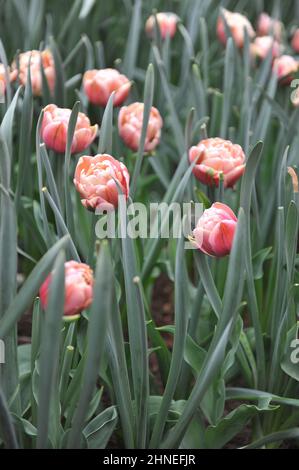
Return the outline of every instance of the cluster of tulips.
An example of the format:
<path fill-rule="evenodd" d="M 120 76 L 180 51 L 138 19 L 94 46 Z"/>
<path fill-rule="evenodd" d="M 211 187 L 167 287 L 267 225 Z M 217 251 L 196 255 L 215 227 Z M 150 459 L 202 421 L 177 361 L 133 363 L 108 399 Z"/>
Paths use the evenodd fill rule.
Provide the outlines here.
<path fill-rule="evenodd" d="M 243 48 L 246 33 L 250 40 L 250 51 L 253 58 L 264 59 L 272 49 L 273 63 L 273 70 L 285 84 L 299 68 L 299 62 L 291 56 L 282 54 L 283 48 L 282 44 L 283 24 L 264 13 L 258 18 L 257 35 L 248 19 L 240 14 L 221 9 L 217 24 L 217 34 L 220 41 L 226 44 L 228 28 L 237 47 Z M 98 154 L 94 156 L 86 155 L 79 157 L 74 176 L 74 185 L 80 196 L 82 204 L 90 211 L 103 210 L 111 211 L 117 208 L 118 202 L 119 186 L 127 199 L 129 195 L 129 172 L 125 164 L 109 154 Z M 221 183 L 224 188 L 233 187 L 244 173 L 245 167 L 245 155 L 240 145 L 234 144 L 230 141 L 216 137 L 204 139 L 189 149 L 189 160 L 193 167 L 193 174 L 202 183 L 211 187 L 218 187 Z M 237 222 L 236 216 L 228 206 L 216 201 L 198 220 L 191 239 L 198 249 L 211 256 L 220 257 L 228 255 L 231 249 Z M 0 85 L 3 93 L 7 77 L 12 81 L 16 80 L 25 85 L 29 75 L 29 68 L 33 95 L 38 96 L 42 94 L 42 66 L 50 91 L 53 92 L 55 84 L 55 68 L 53 56 L 49 50 L 39 51 L 33 50 L 21 54 L 6 73 L 3 64 L 0 70 Z M 130 80 L 116 69 L 106 69 L 86 71 L 83 77 L 83 89 L 90 103 L 104 108 L 113 92 L 113 106 L 120 107 L 129 96 L 131 85 Z M 65 265 L 65 316 L 76 316 L 92 302 L 93 273 L 88 265 L 69 260 Z M 57 107 L 54 103 L 44 107 L 41 131 L 41 137 L 47 147 L 58 153 L 64 153 L 67 145 L 67 133 L 71 110 Z M 137 152 L 140 142 L 143 118 L 144 103 L 136 102 L 120 108 L 118 118 L 118 130 L 120 136 L 128 148 Z M 77 120 L 71 148 L 71 154 L 83 153 L 98 135 L 98 125 L 91 125 L 88 115 L 79 112 Z M 159 13 L 148 18 L 145 28 L 149 37 L 153 37 L 157 25 L 162 39 L 175 36 L 179 17 L 172 13 Z M 157 108 L 151 107 L 144 148 L 145 153 L 152 152 L 160 142 L 163 120 Z M 51 274 L 41 286 L 40 296 L 43 307 L 47 305 Z M 295 51 L 299 52 L 299 28 L 294 34 L 292 45 Z"/>
<path fill-rule="evenodd" d="M 284 34 L 284 28 L 282 22 L 276 19 L 271 17 L 266 13 L 261 13 L 258 19 L 256 32 L 247 17 L 241 14 L 222 9 L 217 24 L 217 34 L 220 41 L 225 45 L 227 41 L 227 32 L 229 31 L 237 48 L 243 48 L 245 43 L 245 36 L 248 36 L 250 43 L 250 53 L 252 60 L 263 60 L 270 54 L 273 61 L 272 68 L 281 84 L 285 85 L 289 85 L 294 77 L 299 68 L 299 62 L 294 56 L 284 53 L 288 46 L 283 42 Z M 293 33 L 291 40 L 291 47 L 294 53 L 299 53 L 299 29 L 296 29 Z M 294 105 L 299 106 L 299 98 L 294 100 Z"/>

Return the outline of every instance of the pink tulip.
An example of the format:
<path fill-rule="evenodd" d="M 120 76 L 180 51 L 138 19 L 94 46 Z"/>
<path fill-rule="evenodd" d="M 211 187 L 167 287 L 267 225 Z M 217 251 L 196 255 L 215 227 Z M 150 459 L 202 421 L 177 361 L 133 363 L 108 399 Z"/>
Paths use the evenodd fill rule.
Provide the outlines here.
<path fill-rule="evenodd" d="M 65 291 L 64 312 L 64 316 L 71 316 L 78 315 L 83 310 L 89 307 L 92 302 L 93 296 L 93 271 L 88 265 L 74 261 L 69 261 L 65 263 Z M 52 275 L 50 274 L 46 279 L 40 288 L 39 292 L 42 308 L 46 309 L 48 304 L 49 288 L 50 288 Z"/>
<path fill-rule="evenodd" d="M 231 33 L 233 39 L 235 43 L 238 48 L 242 48 L 244 44 L 244 29 L 246 29 L 249 38 L 254 38 L 255 34 L 254 30 L 249 20 L 243 15 L 239 13 L 231 12 L 227 10 L 222 8 L 221 11 L 223 16 Z M 221 15 L 219 15 L 217 23 L 217 34 L 220 41 L 225 45 L 227 41 L 225 26 L 225 24 Z"/>
<path fill-rule="evenodd" d="M 279 40 L 281 39 L 283 27 L 282 23 L 278 20 L 271 17 L 266 13 L 261 13 L 258 20 L 257 27 L 257 34 L 260 36 L 266 36 L 270 35 L 275 37 L 278 41 Z"/>
<path fill-rule="evenodd" d="M 216 202 L 209 209 L 205 210 L 203 214 L 199 219 L 193 233 L 194 238 L 193 242 L 197 247 L 199 249 L 210 256 L 221 257 L 228 255 L 231 250 L 237 222 L 237 218 L 232 210 L 226 205 L 222 203 Z"/>
<path fill-rule="evenodd" d="M 119 113 L 118 122 L 118 127 L 120 136 L 128 147 L 137 152 L 141 136 L 143 118 L 144 104 L 142 103 L 136 102 L 128 106 L 122 107 Z M 163 121 L 159 112 L 155 107 L 152 107 L 150 113 L 144 149 L 146 153 L 153 151 L 160 141 L 161 129 L 163 125 Z"/>
<path fill-rule="evenodd" d="M 299 53 L 299 27 L 295 32 L 292 39 L 291 44 L 291 45 L 293 49 L 296 53 Z"/>
<path fill-rule="evenodd" d="M 273 65 L 273 71 L 277 76 L 279 81 L 284 85 L 289 85 L 293 79 L 293 75 L 298 71 L 299 66 L 299 62 L 291 56 L 289 55 L 282 55 L 274 60 Z"/>
<path fill-rule="evenodd" d="M 30 62 L 30 71 L 32 90 L 34 96 L 42 96 L 42 82 L 41 63 L 44 70 L 45 77 L 47 81 L 51 93 L 53 93 L 55 85 L 55 67 L 54 60 L 52 54 L 49 50 L 40 51 L 36 50 L 32 50 L 19 54 L 19 79 L 21 84 L 24 85 L 26 84 L 28 75 L 28 67 Z M 15 60 L 12 65 L 12 70 L 18 70 L 18 66 Z"/>
<path fill-rule="evenodd" d="M 115 91 L 114 99 L 113 102 L 114 106 L 120 106 L 127 98 L 130 90 L 131 84 L 129 80 L 125 75 L 121 74 L 116 70 L 111 68 L 96 70 L 90 70 L 86 71 L 83 77 L 83 88 L 90 102 L 96 105 L 104 107 L 107 103 L 112 92 Z"/>
<path fill-rule="evenodd" d="M 274 58 L 279 57 L 282 51 L 282 47 L 279 42 L 275 40 L 272 36 L 262 36 L 260 37 L 256 37 L 252 43 L 250 45 L 250 52 L 252 57 L 256 57 L 262 60 L 264 60 L 267 56 L 270 50 L 272 49 L 272 57 Z"/>
<path fill-rule="evenodd" d="M 0 96 L 1 98 L 4 94 L 6 90 L 6 86 L 7 82 L 6 79 L 5 68 L 3 64 L 1 62 L 0 65 Z M 10 82 L 14 81 L 17 77 L 17 70 L 10 72 L 10 68 L 8 66 L 7 70 L 8 76 Z"/>
<path fill-rule="evenodd" d="M 169 12 L 161 12 L 156 14 L 156 18 L 162 39 L 166 39 L 168 34 L 171 39 L 176 34 L 177 23 L 179 19 L 177 15 L 173 13 Z M 147 20 L 145 25 L 145 29 L 148 36 L 152 38 L 154 37 L 155 25 L 155 15 L 151 15 Z"/>
<path fill-rule="evenodd" d="M 197 146 L 192 146 L 189 151 L 189 158 L 191 165 L 196 159 L 196 163 L 193 169 L 193 172 L 196 178 L 203 183 L 210 186 L 218 186 L 219 184 L 220 175 L 222 175 L 224 182 L 224 187 L 232 187 L 243 174 L 245 169 L 245 155 L 240 145 L 231 142 L 220 138 L 211 138 L 200 141 Z"/>
<path fill-rule="evenodd" d="M 82 156 L 79 160 L 75 171 L 74 180 L 75 187 L 80 194 L 82 204 L 88 209 L 92 211 L 101 210 L 111 211 L 118 206 L 118 199 L 119 191 L 117 182 L 123 194 L 128 199 L 129 191 L 129 173 L 125 165 L 110 155 L 106 154 L 99 154 L 94 157 L 90 156 Z"/>
<path fill-rule="evenodd" d="M 43 140 L 48 148 L 50 148 L 59 153 L 64 153 L 66 148 L 67 140 L 67 133 L 69 121 L 71 113 L 71 109 L 61 108 L 57 107 L 55 104 L 49 104 L 44 109 L 44 116 L 43 118 L 41 132 Z M 89 118 L 83 113 L 79 112 L 70 153 L 77 153 L 81 152 L 89 146 L 95 138 L 97 133 L 98 127 L 97 125 L 91 126 Z"/>

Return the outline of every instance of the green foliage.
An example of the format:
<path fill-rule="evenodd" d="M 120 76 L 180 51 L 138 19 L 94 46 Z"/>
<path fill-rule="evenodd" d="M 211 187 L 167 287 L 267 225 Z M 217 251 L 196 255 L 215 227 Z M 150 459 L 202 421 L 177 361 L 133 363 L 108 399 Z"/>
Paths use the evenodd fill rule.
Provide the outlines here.
<path fill-rule="evenodd" d="M 271 53 L 259 64 L 251 63 L 249 37 L 240 51 L 230 36 L 224 48 L 215 35 L 219 3 L 214 0 L 97 2 L 93 0 L 1 1 L 0 56 L 7 82 L 5 101 L 0 107 L 0 337 L 5 343 L 5 364 L 0 363 L 0 448 L 75 448 L 102 449 L 111 445 L 128 448 L 209 448 L 238 447 L 243 430 L 250 426 L 250 438 L 245 434 L 244 448 L 278 447 L 289 440 L 299 444 L 298 358 L 299 266 L 298 247 L 299 199 L 296 181 L 299 147 L 298 111 L 290 101 L 291 88 L 283 88 L 271 70 Z M 96 216 L 83 208 L 72 182 L 78 156 L 70 153 L 79 111 L 84 111 L 100 128 L 99 139 L 86 150 L 87 154 L 107 153 L 124 162 L 131 173 L 130 202 L 201 203 L 207 209 L 217 200 L 229 205 L 239 217 L 231 254 L 225 259 L 212 259 L 202 252 L 185 250 L 183 234 L 177 241 L 160 237 L 168 218 L 166 213 L 157 239 L 125 238 L 98 241 L 95 234 Z M 140 144 L 136 154 L 125 147 L 117 132 L 118 109 L 114 107 L 112 93 L 104 110 L 89 104 L 80 82 L 86 69 L 115 67 L 133 82 L 128 102 L 144 102 Z M 246 153 L 246 172 L 234 188 L 208 188 L 193 177 L 187 150 L 205 137 L 223 137 L 241 145 Z M 64 260 L 84 261 L 95 268 L 94 297 L 92 305 L 71 322 L 64 317 Z M 42 96 L 33 97 L 30 70 L 25 87 L 8 80 L 8 66 L 22 51 L 48 48 L 52 51 L 56 74 L 55 90 L 50 90 L 41 64 Z M 41 138 L 43 107 L 51 102 L 71 110 L 64 156 L 47 149 Z M 154 37 L 149 40 L 144 31 L 145 20 L 153 12 L 171 9 L 181 18 L 174 38 L 162 39 L 156 20 Z M 159 110 L 163 118 L 161 142 L 151 155 L 143 152 L 152 104 Z M 286 43 L 298 18 L 298 1 L 266 2 L 269 14 L 279 4 Z M 255 24 L 263 2 L 246 0 L 238 3 L 228 0 L 224 7 L 242 12 Z M 31 344 L 18 344 L 17 329 L 24 313 L 32 313 Z M 43 311 L 38 296 L 39 287 L 50 273 L 51 285 L 47 308 Z M 172 310 L 165 321 L 161 285 L 164 278 L 174 298 L 163 302 Z M 121 213 L 118 221 L 121 227 L 127 226 L 128 218 Z M 293 180 L 287 169 L 293 168 Z"/>

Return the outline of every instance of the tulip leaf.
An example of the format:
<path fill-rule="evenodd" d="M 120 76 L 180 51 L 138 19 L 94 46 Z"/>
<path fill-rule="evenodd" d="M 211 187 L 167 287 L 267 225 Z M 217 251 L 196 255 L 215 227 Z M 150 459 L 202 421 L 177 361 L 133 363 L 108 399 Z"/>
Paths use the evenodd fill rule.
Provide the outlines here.
<path fill-rule="evenodd" d="M 113 125 L 113 105 L 115 93 L 113 91 L 109 97 L 104 113 L 101 125 L 99 142 L 98 149 L 98 154 L 102 154 L 106 153 L 112 155 L 112 147 Z"/>
<path fill-rule="evenodd" d="M 52 443 L 57 445 L 59 422 L 59 401 L 57 400 L 58 386 L 58 372 L 60 337 L 60 332 L 64 308 L 65 288 L 65 255 L 63 251 L 59 251 L 52 270 L 48 296 L 48 304 L 45 313 L 45 319 L 41 334 L 41 341 L 43 345 L 41 351 L 39 369 L 40 368 L 38 390 L 38 414 L 37 437 L 36 448 L 48 448 L 48 438 Z"/>
<path fill-rule="evenodd" d="M 101 413 L 88 423 L 88 425 L 84 428 L 83 433 L 87 441 L 88 449 L 105 449 L 110 438 L 117 424 L 118 420 L 117 412 L 115 406 L 110 406 L 112 407 L 107 408 Z"/>
<path fill-rule="evenodd" d="M 97 261 L 93 302 L 91 307 L 89 323 L 87 334 L 87 339 L 86 354 L 81 386 L 77 407 L 72 418 L 71 429 L 68 437 L 67 448 L 79 448 L 83 437 L 82 433 L 84 426 L 89 404 L 96 385 L 97 379 L 100 369 L 100 363 L 102 362 L 105 349 L 105 340 L 107 332 L 108 320 L 111 314 L 112 302 L 112 286 L 113 278 L 112 263 L 107 242 L 103 241 L 101 246 Z"/>

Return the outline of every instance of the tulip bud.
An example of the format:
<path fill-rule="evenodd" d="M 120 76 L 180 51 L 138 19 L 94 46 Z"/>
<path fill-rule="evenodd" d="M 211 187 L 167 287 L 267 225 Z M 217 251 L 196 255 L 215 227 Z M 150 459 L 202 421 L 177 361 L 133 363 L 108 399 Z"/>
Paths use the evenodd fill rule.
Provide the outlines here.
<path fill-rule="evenodd" d="M 44 113 L 41 130 L 42 138 L 47 147 L 59 153 L 64 153 L 66 148 L 68 126 L 71 113 L 71 109 L 61 108 L 58 107 L 54 104 L 49 104 L 44 109 Z M 71 154 L 82 152 L 85 149 L 92 143 L 96 136 L 98 128 L 97 124 L 91 127 L 89 118 L 83 113 L 79 111 L 76 125 L 71 148 Z"/>
<path fill-rule="evenodd" d="M 69 261 L 65 263 L 65 291 L 64 312 L 64 316 L 68 317 L 80 314 L 81 311 L 89 307 L 92 302 L 93 296 L 93 271 L 88 265 L 74 261 Z M 52 275 L 50 274 L 46 279 L 40 288 L 39 294 L 43 309 L 47 308 L 49 292 Z"/>
<path fill-rule="evenodd" d="M 254 41 L 250 44 L 250 53 L 252 57 L 256 57 L 262 60 L 264 60 L 267 56 L 270 50 L 272 50 L 272 57 L 274 58 L 279 57 L 282 51 L 282 46 L 271 36 L 263 36 L 261 37 L 256 37 Z"/>
<path fill-rule="evenodd" d="M 278 40 L 282 39 L 281 38 L 283 26 L 282 23 L 278 20 L 271 17 L 266 13 L 261 13 L 258 20 L 257 27 L 257 32 L 259 36 L 265 36 L 269 35 L 273 36 Z"/>
<path fill-rule="evenodd" d="M 142 129 L 144 105 L 143 103 L 136 102 L 128 106 L 122 107 L 119 113 L 118 124 L 119 133 L 125 144 L 134 151 L 138 150 Z M 145 152 L 152 152 L 159 143 L 161 134 L 161 129 L 163 125 L 163 121 L 159 112 L 156 108 L 152 106 L 149 118 L 144 148 Z"/>
<path fill-rule="evenodd" d="M 0 65 L 0 97 L 4 97 L 3 96 L 6 90 L 6 79 L 5 68 L 3 64 L 1 62 Z M 15 70 L 12 72 L 10 72 L 9 66 L 7 69 L 8 77 L 10 82 L 14 81 L 17 77 L 17 71 Z"/>
<path fill-rule="evenodd" d="M 244 44 L 244 27 L 246 30 L 249 38 L 254 38 L 255 34 L 254 30 L 250 22 L 244 15 L 237 13 L 231 12 L 227 10 L 222 8 L 221 11 L 224 18 L 231 33 L 233 39 L 235 43 L 238 48 L 242 48 Z M 217 34 L 220 41 L 225 45 L 227 41 L 225 26 L 225 23 L 221 15 L 219 15 L 217 23 Z"/>
<path fill-rule="evenodd" d="M 189 160 L 191 164 L 196 160 L 196 163 L 193 169 L 193 172 L 196 178 L 204 184 L 211 186 L 219 186 L 220 175 L 222 175 L 224 182 L 224 187 L 232 187 L 243 174 L 245 169 L 245 155 L 240 145 L 231 142 L 220 138 L 210 138 L 200 141 L 197 146 L 190 147 L 189 154 Z"/>
<path fill-rule="evenodd" d="M 289 85 L 293 79 L 294 74 L 298 71 L 299 66 L 299 62 L 291 56 L 287 55 L 282 55 L 274 60 L 273 65 L 273 71 L 277 76 L 281 84 L 285 85 Z"/>
<path fill-rule="evenodd" d="M 80 194 L 82 204 L 88 209 L 92 211 L 101 210 L 111 211 L 118 206 L 118 199 L 119 191 L 117 182 L 123 194 L 128 199 L 129 191 L 129 173 L 125 165 L 110 155 L 105 154 L 93 156 L 82 156 L 79 160 L 76 169 L 74 179 L 74 183 L 77 190 Z"/>
<path fill-rule="evenodd" d="M 96 70 L 90 70 L 86 71 L 83 77 L 83 85 L 84 91 L 91 103 L 100 106 L 105 107 L 113 90 L 115 93 L 113 101 L 114 106 L 120 106 L 125 101 L 128 96 L 131 86 L 129 79 L 125 75 L 121 74 L 116 70 L 111 68 Z"/>
<path fill-rule="evenodd" d="M 173 13 L 169 12 L 161 12 L 156 14 L 156 19 L 160 32 L 162 40 L 166 39 L 167 35 L 172 39 L 176 32 L 177 23 L 179 19 L 177 15 Z M 145 29 L 148 36 L 152 38 L 154 37 L 155 25 L 155 15 L 151 15 L 147 20 L 145 25 Z"/>
<path fill-rule="evenodd" d="M 222 203 L 216 202 L 210 208 L 205 210 L 203 214 L 199 219 L 193 233 L 193 242 L 198 249 L 211 256 L 220 257 L 226 256 L 230 253 L 232 246 L 237 223 L 237 218 L 232 210 L 226 205 Z"/>
<path fill-rule="evenodd" d="M 22 85 L 26 85 L 28 74 L 28 68 L 30 62 L 30 72 L 31 80 L 32 92 L 34 96 L 42 96 L 42 82 L 41 63 L 43 68 L 45 77 L 47 81 L 51 93 L 53 93 L 55 85 L 55 67 L 54 60 L 52 54 L 49 50 L 40 51 L 36 50 L 32 50 L 19 54 L 19 80 Z M 18 70 L 16 61 L 14 61 L 12 65 L 12 70 Z"/>
<path fill-rule="evenodd" d="M 293 49 L 296 53 L 299 53 L 299 29 L 296 29 L 296 30 L 293 36 L 291 43 L 291 45 Z"/>

